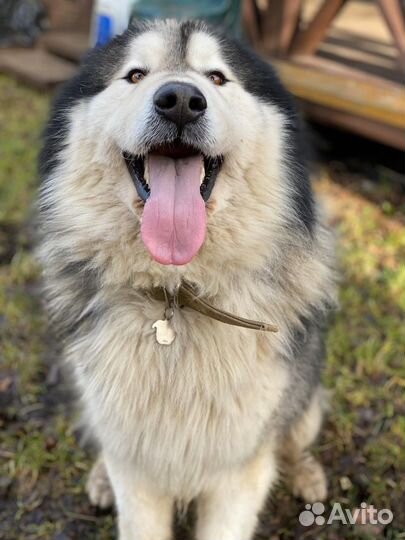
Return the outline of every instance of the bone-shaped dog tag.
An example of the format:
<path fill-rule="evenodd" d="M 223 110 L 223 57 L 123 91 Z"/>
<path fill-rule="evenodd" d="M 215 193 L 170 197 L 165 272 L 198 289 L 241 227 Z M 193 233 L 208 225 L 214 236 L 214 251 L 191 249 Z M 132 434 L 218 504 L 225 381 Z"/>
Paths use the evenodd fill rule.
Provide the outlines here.
<path fill-rule="evenodd" d="M 158 343 L 162 345 L 171 345 L 175 339 L 176 335 L 170 323 L 170 320 L 164 319 L 166 320 L 158 320 L 151 326 L 156 332 L 155 336 Z"/>

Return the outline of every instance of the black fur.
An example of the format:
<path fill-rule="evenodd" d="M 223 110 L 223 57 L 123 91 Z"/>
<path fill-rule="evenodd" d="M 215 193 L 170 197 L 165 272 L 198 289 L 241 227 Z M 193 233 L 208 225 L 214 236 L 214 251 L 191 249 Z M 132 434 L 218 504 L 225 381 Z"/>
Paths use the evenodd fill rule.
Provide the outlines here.
<path fill-rule="evenodd" d="M 207 26 L 200 21 L 189 20 L 182 23 L 180 27 L 180 42 L 179 46 L 180 52 L 180 57 L 183 62 L 186 56 L 189 40 L 192 34 L 197 31 L 202 30 Z"/>
<path fill-rule="evenodd" d="M 324 334 L 324 314 L 320 311 L 314 310 L 312 316 L 301 320 L 302 324 L 293 331 L 290 342 L 291 350 L 290 356 L 284 359 L 289 368 L 291 379 L 281 401 L 279 411 L 279 425 L 284 429 L 289 429 L 292 423 L 298 419 L 310 403 L 315 388 L 319 386 L 326 356 Z M 291 400 L 291 392 L 295 394 Z"/>
<path fill-rule="evenodd" d="M 82 260 L 84 261 L 69 262 L 56 273 L 51 278 L 71 291 L 75 291 L 75 294 L 70 303 L 68 308 L 54 314 L 52 320 L 52 325 L 56 335 L 61 339 L 65 339 L 74 333 L 90 318 L 94 318 L 94 313 L 92 310 L 88 311 L 83 315 L 84 309 L 89 305 L 99 289 L 99 276 L 98 272 L 92 269 L 90 261 Z M 63 253 L 58 259 L 63 260 Z M 53 299 L 47 298 L 48 301 Z"/>
<path fill-rule="evenodd" d="M 92 97 L 105 89 L 110 79 L 119 67 L 125 56 L 125 50 L 133 39 L 145 28 L 141 25 L 133 25 L 125 33 L 117 37 L 104 47 L 95 48 L 88 52 L 84 59 L 79 73 L 64 85 L 54 101 L 51 111 L 50 120 L 44 133 L 44 143 L 40 158 L 40 176 L 45 179 L 52 171 L 57 164 L 58 153 L 63 149 L 63 144 L 68 132 L 69 122 L 68 115 L 73 106 L 80 100 Z"/>

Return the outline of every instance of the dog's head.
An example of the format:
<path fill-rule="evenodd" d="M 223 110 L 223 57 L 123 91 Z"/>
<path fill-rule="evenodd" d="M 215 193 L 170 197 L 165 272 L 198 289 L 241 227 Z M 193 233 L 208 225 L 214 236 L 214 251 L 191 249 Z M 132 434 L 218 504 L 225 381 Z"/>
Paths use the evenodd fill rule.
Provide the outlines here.
<path fill-rule="evenodd" d="M 295 113 L 290 98 L 267 63 L 237 43 L 209 29 L 203 23 L 166 21 L 145 25 L 134 26 L 107 46 L 91 52 L 77 78 L 67 87 L 49 128 L 47 149 L 44 156 L 44 171 L 47 176 L 57 164 L 61 140 L 72 147 L 65 159 L 74 159 L 76 168 L 83 167 L 78 158 L 80 152 L 87 157 L 86 166 L 102 170 L 119 184 L 125 180 L 128 190 L 117 185 L 117 192 L 136 217 L 143 242 L 151 256 L 160 264 L 185 265 L 195 258 L 202 247 L 207 251 L 210 242 L 225 256 L 240 246 L 247 257 L 246 246 L 251 246 L 253 255 L 266 240 L 293 221 L 301 229 L 310 228 L 312 204 L 306 176 L 302 168 Z"/>

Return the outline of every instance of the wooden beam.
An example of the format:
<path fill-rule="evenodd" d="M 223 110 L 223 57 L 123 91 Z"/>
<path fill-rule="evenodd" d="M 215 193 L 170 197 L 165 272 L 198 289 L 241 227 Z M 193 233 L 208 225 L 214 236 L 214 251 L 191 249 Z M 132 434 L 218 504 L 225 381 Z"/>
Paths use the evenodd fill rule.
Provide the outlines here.
<path fill-rule="evenodd" d="M 94 0 L 41 0 L 45 8 L 50 21 L 51 30 L 76 30 L 89 31 Z"/>
<path fill-rule="evenodd" d="M 399 58 L 401 66 L 404 70 L 405 66 L 405 26 L 404 15 L 399 0 L 377 0 L 379 6 L 385 20 L 389 28 L 399 52 Z"/>
<path fill-rule="evenodd" d="M 64 31 L 53 30 L 45 32 L 39 37 L 38 45 L 55 55 L 78 63 L 82 58 L 90 46 L 90 42 L 88 33 L 83 31 Z"/>
<path fill-rule="evenodd" d="M 258 18 L 257 9 L 256 5 L 255 0 L 243 0 L 242 5 L 242 14 L 243 26 L 246 32 L 250 42 L 254 45 L 259 45 L 261 37 L 260 29 L 258 23 Z"/>
<path fill-rule="evenodd" d="M 5 49 L 0 50 L 0 71 L 7 73 L 28 84 L 41 88 L 51 88 L 61 83 L 74 76 L 77 71 L 77 65 L 57 57 L 41 49 Z"/>
<path fill-rule="evenodd" d="M 267 0 L 267 9 L 259 11 L 261 33 L 263 41 L 263 46 L 268 54 L 275 55 L 285 55 L 288 51 L 298 29 L 300 13 L 303 0 Z"/>
<path fill-rule="evenodd" d="M 392 147 L 401 150 L 405 150 L 405 133 L 403 129 L 390 126 L 365 118 L 360 117 L 337 110 L 300 100 L 301 108 L 309 118 L 322 124 L 337 127 L 360 135 Z"/>
<path fill-rule="evenodd" d="M 302 0 L 286 0 L 284 3 L 284 10 L 282 16 L 282 21 L 280 37 L 280 52 L 284 54 L 288 52 L 294 37 L 296 36 L 298 29 L 301 8 L 302 4 Z"/>
<path fill-rule="evenodd" d="M 325 0 L 319 10 L 306 29 L 298 33 L 292 45 L 291 50 L 292 54 L 305 54 L 309 55 L 314 53 L 322 40 L 323 40 L 331 23 L 344 5 L 347 0 Z"/>
<path fill-rule="evenodd" d="M 396 83 L 396 86 L 403 84 L 402 78 L 398 78 L 398 80 L 384 76 L 381 76 L 381 71 L 375 69 L 366 71 L 358 68 L 348 63 L 344 63 L 340 57 L 336 57 L 333 61 L 332 59 L 317 55 L 307 56 L 295 57 L 290 60 L 302 66 L 307 66 L 311 69 L 315 69 L 322 72 L 330 74 L 332 77 L 336 74 L 341 75 L 348 79 L 356 81 L 367 81 L 371 84 L 375 84 L 389 95 L 391 88 L 391 82 Z M 395 68 L 395 62 L 393 62 Z"/>
<path fill-rule="evenodd" d="M 376 77 L 362 76 L 359 70 L 357 79 L 344 72 L 340 73 L 323 70 L 318 65 L 312 68 L 307 65 L 301 65 L 297 62 L 277 60 L 273 62 L 286 86 L 295 96 L 308 102 L 330 108 L 352 116 L 360 117 L 400 129 L 405 130 L 405 95 L 402 85 L 381 80 Z"/>
<path fill-rule="evenodd" d="M 278 55 L 280 52 L 281 33 L 283 17 L 284 4 L 284 0 L 268 0 L 266 9 L 261 11 L 260 14 L 263 42 L 263 46 L 267 54 L 274 55 Z"/>

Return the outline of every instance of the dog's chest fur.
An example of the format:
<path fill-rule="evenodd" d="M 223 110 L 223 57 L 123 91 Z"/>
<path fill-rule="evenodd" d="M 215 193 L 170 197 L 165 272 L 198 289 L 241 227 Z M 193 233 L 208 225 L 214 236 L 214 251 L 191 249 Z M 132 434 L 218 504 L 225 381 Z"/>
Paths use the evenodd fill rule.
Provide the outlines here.
<path fill-rule="evenodd" d="M 76 366 L 77 380 L 82 390 L 89 420 L 104 448 L 117 456 L 135 461 L 139 470 L 152 477 L 165 489 L 183 494 L 197 492 L 207 474 L 239 464 L 252 455 L 279 402 L 288 378 L 287 370 L 272 352 L 276 337 L 238 328 L 213 321 L 188 309 L 177 310 L 172 322 L 177 338 L 171 346 L 158 345 L 151 324 L 162 315 L 163 304 L 158 301 L 133 299 L 114 307 L 86 338 L 76 343 L 71 353 L 86 360 Z"/>

